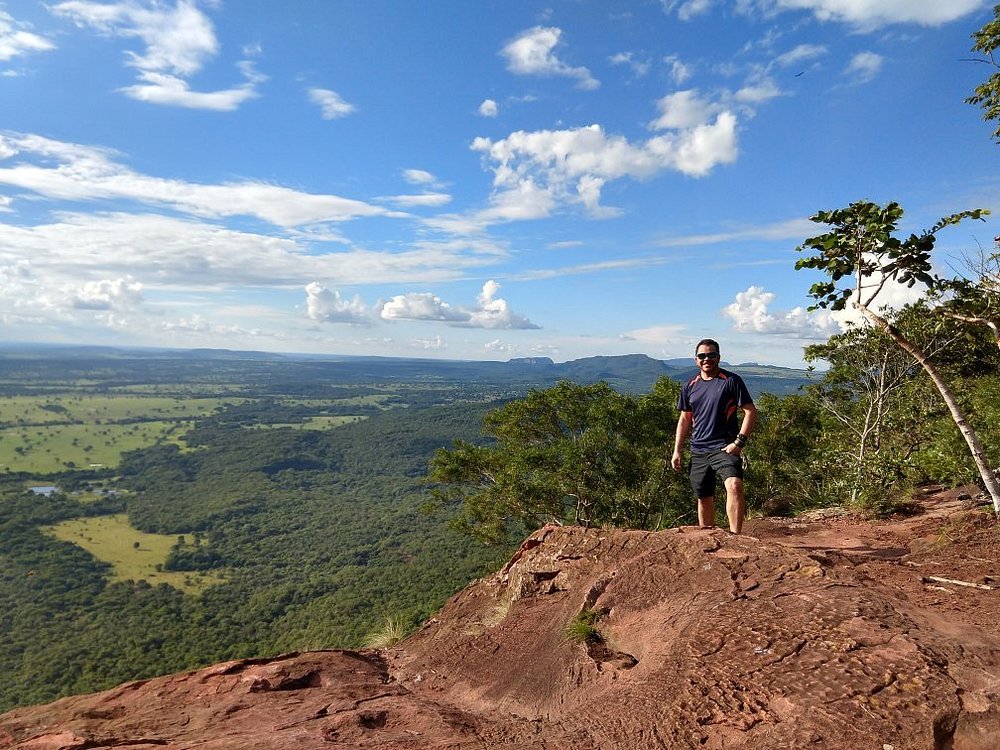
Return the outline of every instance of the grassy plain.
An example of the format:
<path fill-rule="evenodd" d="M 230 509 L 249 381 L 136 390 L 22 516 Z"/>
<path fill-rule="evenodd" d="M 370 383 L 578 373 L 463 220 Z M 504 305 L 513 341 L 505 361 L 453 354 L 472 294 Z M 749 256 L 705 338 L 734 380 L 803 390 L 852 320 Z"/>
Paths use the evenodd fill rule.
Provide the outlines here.
<path fill-rule="evenodd" d="M 7 428 L 0 431 L 0 471 L 6 470 L 44 474 L 62 471 L 68 468 L 96 468 L 117 466 L 123 452 L 152 445 L 159 441 L 173 441 L 188 431 L 194 423 L 189 421 L 146 421 L 137 423 L 70 424 Z"/>
<path fill-rule="evenodd" d="M 187 572 L 157 571 L 156 566 L 165 562 L 171 548 L 181 535 L 160 535 L 141 532 L 131 526 L 126 514 L 74 519 L 52 526 L 42 527 L 43 532 L 48 533 L 63 541 L 73 543 L 85 549 L 98 559 L 112 565 L 114 569 L 112 581 L 145 580 L 152 584 L 165 583 L 187 593 L 197 594 L 209 586 L 224 581 L 223 575 L 219 571 L 201 572 Z M 192 543 L 192 535 L 183 535 L 186 543 Z"/>
<path fill-rule="evenodd" d="M 171 419 L 203 416 L 229 404 L 238 403 L 240 399 L 151 396 L 128 394 L 105 395 L 101 394 L 67 394 L 58 395 L 30 396 L 0 396 L 0 422 L 13 426 L 53 424 L 69 422 L 91 424 L 97 424 L 132 419 Z"/>
<path fill-rule="evenodd" d="M 247 399 L 154 396 L 131 393 L 107 394 L 83 394 L 70 391 L 62 394 L 0 396 L 0 470 L 46 474 L 73 468 L 117 467 L 123 452 L 146 447 L 162 441 L 180 443 L 182 437 L 193 426 L 195 418 L 206 416 L 229 405 L 241 403 Z"/>
<path fill-rule="evenodd" d="M 246 425 L 246 429 L 293 429 L 300 430 L 305 429 L 322 431 L 363 420 L 368 417 L 361 415 L 321 415 L 306 418 L 300 423 L 282 423 L 278 422 L 272 423 L 262 423 Z"/>

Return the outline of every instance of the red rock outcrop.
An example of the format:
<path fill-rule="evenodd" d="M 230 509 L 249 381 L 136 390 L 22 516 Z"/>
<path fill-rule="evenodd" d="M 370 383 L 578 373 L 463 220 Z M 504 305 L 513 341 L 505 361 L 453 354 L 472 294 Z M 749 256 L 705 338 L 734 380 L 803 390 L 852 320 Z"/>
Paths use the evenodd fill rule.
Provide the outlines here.
<path fill-rule="evenodd" d="M 919 517 L 874 525 L 844 516 L 805 521 L 751 520 L 746 536 L 688 528 L 655 533 L 547 527 L 532 535 L 504 569 L 459 593 L 416 634 L 387 652 L 326 651 L 234 662 L 0 715 L 0 748 L 47 750 L 122 746 L 246 750 L 250 748 L 545 748 L 549 750 L 600 748 L 865 748 L 903 750 L 994 750 L 1000 746 L 1000 585 L 1000 533 L 995 521 L 980 510 L 964 511 L 945 496 Z M 573 642 L 565 635 L 568 624 L 584 610 L 595 612 L 600 640 Z"/>

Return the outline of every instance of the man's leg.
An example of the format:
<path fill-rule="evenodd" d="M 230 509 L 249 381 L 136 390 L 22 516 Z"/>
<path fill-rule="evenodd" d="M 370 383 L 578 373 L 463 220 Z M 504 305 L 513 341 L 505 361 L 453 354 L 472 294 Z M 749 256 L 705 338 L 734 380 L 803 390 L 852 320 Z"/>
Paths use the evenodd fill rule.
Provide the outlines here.
<path fill-rule="evenodd" d="M 742 478 L 736 477 L 728 477 L 724 482 L 727 493 L 727 497 L 726 510 L 731 532 L 735 534 L 741 534 L 745 513 L 745 504 L 744 487 Z"/>
<path fill-rule="evenodd" d="M 715 516 L 714 507 L 714 495 L 707 497 L 703 497 L 698 499 L 698 515 L 699 525 L 703 528 L 714 527 L 715 523 L 714 520 Z"/>

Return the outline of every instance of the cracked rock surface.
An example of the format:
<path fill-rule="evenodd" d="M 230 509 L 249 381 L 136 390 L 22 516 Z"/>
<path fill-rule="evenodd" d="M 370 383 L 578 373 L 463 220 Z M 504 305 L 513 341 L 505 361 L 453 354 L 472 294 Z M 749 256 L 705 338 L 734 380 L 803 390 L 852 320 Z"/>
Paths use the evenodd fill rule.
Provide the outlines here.
<path fill-rule="evenodd" d="M 944 491 L 922 498 L 920 513 L 877 523 L 829 513 L 790 519 L 757 519 L 747 522 L 744 536 L 691 527 L 654 533 L 547 526 L 531 536 L 504 569 L 467 587 L 409 639 L 387 652 L 322 651 L 232 662 L 0 715 L 0 748 L 49 750 L 124 746 L 247 750 L 251 748 L 731 748 L 863 748 L 903 750 L 996 750 L 1000 740 L 1000 528 L 992 515 Z M 583 613 L 589 613 L 594 632 L 584 639 L 571 639 L 566 628 Z"/>

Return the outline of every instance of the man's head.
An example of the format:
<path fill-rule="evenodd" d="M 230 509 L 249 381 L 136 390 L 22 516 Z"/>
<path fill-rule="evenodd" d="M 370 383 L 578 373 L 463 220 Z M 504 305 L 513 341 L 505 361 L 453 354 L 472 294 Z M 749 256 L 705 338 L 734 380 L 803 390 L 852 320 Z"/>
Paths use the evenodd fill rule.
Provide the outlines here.
<path fill-rule="evenodd" d="M 713 376 L 718 373 L 720 358 L 720 348 L 718 342 L 711 339 L 703 339 L 697 344 L 695 354 L 695 360 L 701 372 L 707 376 Z"/>

